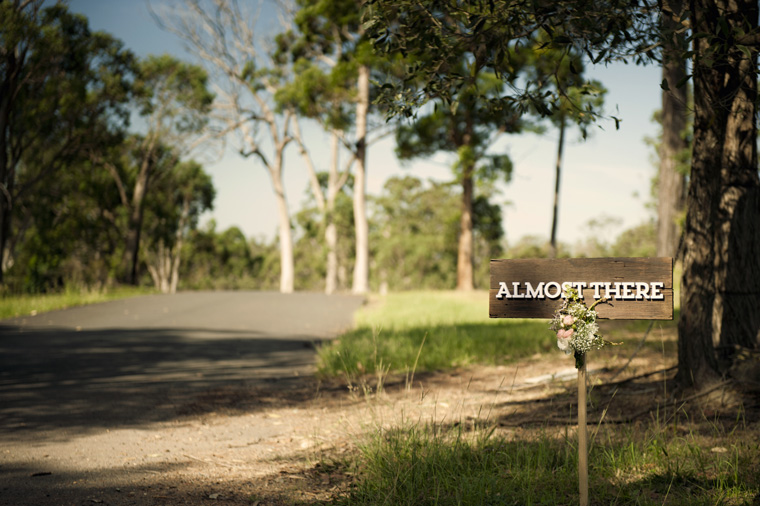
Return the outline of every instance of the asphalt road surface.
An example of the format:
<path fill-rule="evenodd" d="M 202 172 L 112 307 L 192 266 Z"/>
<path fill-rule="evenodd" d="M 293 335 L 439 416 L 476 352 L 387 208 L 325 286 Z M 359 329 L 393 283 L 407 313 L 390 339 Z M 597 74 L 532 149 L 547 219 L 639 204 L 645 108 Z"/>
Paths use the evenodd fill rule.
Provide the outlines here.
<path fill-rule="evenodd" d="M 0 441 L 36 441 L 117 427 L 126 427 L 167 420 L 175 416 L 185 400 L 227 385 L 279 384 L 315 371 L 314 343 L 334 336 L 351 325 L 353 312 L 363 303 L 360 297 L 300 293 L 289 295 L 259 292 L 194 292 L 171 295 L 152 295 L 53 312 L 39 315 L 0 321 Z"/>

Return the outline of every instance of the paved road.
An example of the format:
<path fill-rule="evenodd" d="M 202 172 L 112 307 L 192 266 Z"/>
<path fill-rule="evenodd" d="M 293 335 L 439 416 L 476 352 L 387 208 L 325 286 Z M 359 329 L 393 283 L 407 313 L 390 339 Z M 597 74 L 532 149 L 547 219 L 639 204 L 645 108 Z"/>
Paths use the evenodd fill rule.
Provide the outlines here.
<path fill-rule="evenodd" d="M 60 311 L 29 317 L 0 321 L 0 440 L 70 437 L 76 434 L 111 427 L 126 427 L 170 419 L 185 410 L 192 410 L 192 398 L 232 385 L 282 384 L 292 377 L 314 373 L 314 342 L 331 338 L 351 325 L 353 312 L 363 303 L 360 297 L 250 292 L 195 292 L 172 295 L 153 295 Z"/>

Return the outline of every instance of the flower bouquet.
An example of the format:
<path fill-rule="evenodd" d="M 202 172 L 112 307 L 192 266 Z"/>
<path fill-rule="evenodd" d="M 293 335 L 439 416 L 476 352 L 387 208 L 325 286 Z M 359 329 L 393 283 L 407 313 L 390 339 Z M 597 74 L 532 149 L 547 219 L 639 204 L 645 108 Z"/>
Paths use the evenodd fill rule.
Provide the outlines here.
<path fill-rule="evenodd" d="M 605 297 L 596 301 L 588 308 L 579 296 L 577 289 L 568 288 L 565 293 L 564 303 L 556 313 L 551 321 L 550 329 L 556 332 L 558 348 L 568 354 L 573 354 L 576 361 L 576 368 L 580 369 L 584 364 L 586 353 L 591 350 L 600 349 L 606 345 L 617 345 L 621 343 L 612 343 L 603 339 L 599 333 L 599 328 L 596 322 L 597 314 L 595 308 L 598 304 L 608 301 Z"/>

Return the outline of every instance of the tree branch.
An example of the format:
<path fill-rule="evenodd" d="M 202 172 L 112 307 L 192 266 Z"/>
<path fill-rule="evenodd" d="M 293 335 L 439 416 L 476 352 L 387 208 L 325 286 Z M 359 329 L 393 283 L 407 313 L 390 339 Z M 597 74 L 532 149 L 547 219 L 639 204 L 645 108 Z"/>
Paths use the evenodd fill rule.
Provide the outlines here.
<path fill-rule="evenodd" d="M 310 183 L 318 208 L 321 212 L 325 212 L 325 200 L 323 192 L 319 183 L 318 177 L 311 157 L 307 150 L 302 137 L 299 123 L 297 117 L 293 121 L 293 138 L 299 146 L 301 155 L 306 165 Z"/>

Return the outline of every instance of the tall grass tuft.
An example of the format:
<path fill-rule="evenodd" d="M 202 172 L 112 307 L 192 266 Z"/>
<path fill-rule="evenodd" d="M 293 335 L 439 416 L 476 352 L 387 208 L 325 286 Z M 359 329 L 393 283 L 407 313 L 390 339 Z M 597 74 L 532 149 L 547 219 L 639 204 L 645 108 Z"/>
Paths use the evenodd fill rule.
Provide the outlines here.
<path fill-rule="evenodd" d="M 572 500 L 573 469 L 577 466 L 577 458 L 572 448 L 548 437 L 538 437 L 530 441 L 510 441 L 493 435 L 493 431 L 485 429 L 469 434 L 460 427 L 445 427 L 434 424 L 383 431 L 361 449 L 362 478 L 352 492 L 338 502 L 344 504 L 440 505 L 483 504 L 560 504 Z"/>
<path fill-rule="evenodd" d="M 578 504 L 577 457 L 575 439 L 566 435 L 552 436 L 543 429 L 524 431 L 519 439 L 484 427 L 468 433 L 458 424 L 453 426 L 416 425 L 379 432 L 361 447 L 355 466 L 359 469 L 361 477 L 347 493 L 333 502 L 339 505 L 555 505 Z M 760 463 L 758 459 L 758 443 L 746 437 L 735 440 L 727 434 L 675 434 L 669 429 L 652 424 L 644 427 L 633 427 L 622 431 L 617 427 L 606 427 L 606 442 L 594 446 L 589 454 L 591 503 L 610 505 L 754 505 L 760 498 Z"/>

